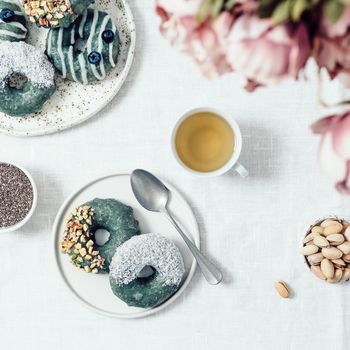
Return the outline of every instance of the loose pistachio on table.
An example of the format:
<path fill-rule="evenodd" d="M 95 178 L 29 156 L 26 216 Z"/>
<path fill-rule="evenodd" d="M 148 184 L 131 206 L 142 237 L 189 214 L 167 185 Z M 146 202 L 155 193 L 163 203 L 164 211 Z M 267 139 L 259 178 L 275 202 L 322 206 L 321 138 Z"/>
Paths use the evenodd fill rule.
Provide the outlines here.
<path fill-rule="evenodd" d="M 337 218 L 328 218 L 317 223 L 317 224 L 310 227 L 303 241 L 303 246 L 301 249 L 301 253 L 305 258 L 309 266 L 311 272 L 317 277 L 330 283 L 340 283 L 350 279 L 350 225 L 342 220 Z"/>

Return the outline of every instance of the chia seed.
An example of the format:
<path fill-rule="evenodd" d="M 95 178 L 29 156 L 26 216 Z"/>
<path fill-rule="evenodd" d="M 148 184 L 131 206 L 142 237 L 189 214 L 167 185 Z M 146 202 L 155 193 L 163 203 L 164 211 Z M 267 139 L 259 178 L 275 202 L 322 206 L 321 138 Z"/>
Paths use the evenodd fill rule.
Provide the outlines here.
<path fill-rule="evenodd" d="M 9 227 L 21 222 L 27 215 L 32 207 L 33 203 L 33 188 L 29 179 L 22 170 L 10 164 L 0 163 L 0 228 Z"/>

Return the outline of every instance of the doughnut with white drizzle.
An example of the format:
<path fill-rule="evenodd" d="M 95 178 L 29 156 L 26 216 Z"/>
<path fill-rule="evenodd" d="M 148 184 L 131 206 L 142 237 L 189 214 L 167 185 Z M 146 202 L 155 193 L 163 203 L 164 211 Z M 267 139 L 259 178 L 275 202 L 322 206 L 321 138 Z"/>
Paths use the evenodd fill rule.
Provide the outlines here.
<path fill-rule="evenodd" d="M 77 19 L 69 28 L 59 28 L 51 29 L 48 34 L 46 48 L 46 53 L 49 58 L 55 67 L 61 74 L 63 78 L 85 84 L 95 81 L 105 79 L 106 75 L 116 64 L 119 52 L 119 37 L 117 29 L 110 16 L 106 13 L 101 11 L 89 9 L 83 12 L 82 16 Z M 79 41 L 85 43 L 85 47 L 79 47 Z M 105 35 L 110 35 L 107 39 Z M 91 61 L 95 58 L 95 62 Z M 90 55 L 93 55 L 92 59 Z"/>

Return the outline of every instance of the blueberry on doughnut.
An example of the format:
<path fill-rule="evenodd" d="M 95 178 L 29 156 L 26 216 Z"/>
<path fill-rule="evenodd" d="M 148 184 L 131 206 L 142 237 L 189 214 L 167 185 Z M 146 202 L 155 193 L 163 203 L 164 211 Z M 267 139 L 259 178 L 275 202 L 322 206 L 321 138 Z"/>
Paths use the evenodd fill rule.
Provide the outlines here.
<path fill-rule="evenodd" d="M 23 13 L 18 5 L 9 0 L 0 0 L 0 40 L 13 41 L 17 41 L 24 40 L 27 35 L 26 21 Z"/>
<path fill-rule="evenodd" d="M 61 251 L 69 255 L 71 263 L 79 269 L 94 273 L 103 273 L 108 272 L 110 263 L 117 247 L 133 236 L 139 234 L 139 228 L 138 223 L 134 218 L 132 208 L 114 199 L 99 199 L 97 198 L 73 210 L 69 215 L 67 219 L 64 235 L 60 243 Z M 101 245 L 96 244 L 95 234 L 98 229 L 106 229 L 109 233 L 108 241 Z"/>
<path fill-rule="evenodd" d="M 119 52 L 119 37 L 117 29 L 111 18 L 107 13 L 96 10 L 87 10 L 68 28 L 58 28 L 50 30 L 47 38 L 46 51 L 47 55 L 57 70 L 61 73 L 64 78 L 84 84 L 94 81 L 105 79 L 106 75 L 116 64 Z"/>
<path fill-rule="evenodd" d="M 54 74 L 54 68 L 48 60 L 46 56 L 34 47 L 23 42 L 0 41 L 0 111 L 11 116 L 20 116 L 32 113 L 37 112 L 55 91 Z"/>
<path fill-rule="evenodd" d="M 90 4 L 94 3 L 94 0 L 47 0 L 43 1 L 39 0 L 23 0 L 24 8 L 25 13 L 29 16 L 30 21 L 36 23 L 38 26 L 42 26 L 47 28 L 62 27 L 67 28 L 81 13 L 87 9 Z"/>
<path fill-rule="evenodd" d="M 110 265 L 110 282 L 113 293 L 130 306 L 146 308 L 154 307 L 162 303 L 178 290 L 185 271 L 183 259 L 179 250 L 172 241 L 158 234 L 150 233 L 133 237 L 118 247 Z M 147 277 L 140 276 L 140 272 L 146 267 L 150 268 L 154 273 Z"/>

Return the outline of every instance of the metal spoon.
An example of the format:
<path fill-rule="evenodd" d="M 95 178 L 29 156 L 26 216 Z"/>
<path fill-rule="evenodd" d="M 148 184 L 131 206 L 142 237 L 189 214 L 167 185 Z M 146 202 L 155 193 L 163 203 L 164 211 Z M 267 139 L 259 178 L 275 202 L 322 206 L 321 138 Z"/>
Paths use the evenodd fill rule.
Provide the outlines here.
<path fill-rule="evenodd" d="M 199 250 L 188 238 L 170 214 L 167 206 L 169 199 L 169 190 L 160 180 L 150 173 L 141 169 L 136 169 L 131 175 L 131 184 L 134 195 L 140 204 L 146 209 L 155 212 L 159 212 L 165 214 L 170 221 L 181 235 L 197 262 L 205 278 L 210 284 L 215 285 L 222 281 L 222 274 L 218 268 L 202 254 Z"/>

